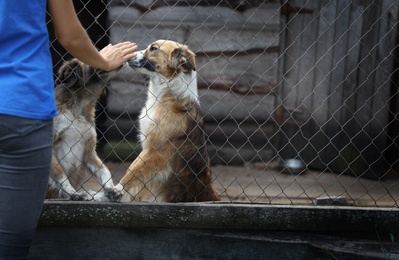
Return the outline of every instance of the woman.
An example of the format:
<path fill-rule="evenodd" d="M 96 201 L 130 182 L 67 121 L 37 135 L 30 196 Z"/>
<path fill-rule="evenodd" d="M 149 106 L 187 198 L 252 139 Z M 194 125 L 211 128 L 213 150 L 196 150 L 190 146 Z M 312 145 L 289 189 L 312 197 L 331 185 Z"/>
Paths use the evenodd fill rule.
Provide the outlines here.
<path fill-rule="evenodd" d="M 16 1 L 0 0 L 0 140 L 0 259 L 27 259 L 30 246 L 40 214 L 47 186 L 51 162 L 52 132 L 52 119 L 57 113 L 55 106 L 52 67 L 45 16 L 47 3 L 51 15 L 57 39 L 68 52 L 85 63 L 98 68 L 108 71 L 118 68 L 125 62 L 134 57 L 133 53 L 137 48 L 135 44 L 128 42 L 110 45 L 99 51 L 94 46 L 78 19 L 71 0 L 20 0 Z"/>

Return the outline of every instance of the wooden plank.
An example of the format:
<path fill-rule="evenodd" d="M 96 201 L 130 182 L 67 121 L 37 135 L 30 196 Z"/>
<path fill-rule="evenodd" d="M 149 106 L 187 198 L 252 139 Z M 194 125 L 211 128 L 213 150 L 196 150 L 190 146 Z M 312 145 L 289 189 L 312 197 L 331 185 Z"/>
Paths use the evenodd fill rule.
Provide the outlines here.
<path fill-rule="evenodd" d="M 330 94 L 329 87 L 331 83 L 331 62 L 333 55 L 334 31 L 335 29 L 334 23 L 336 18 L 336 9 L 334 4 L 330 1 L 320 1 L 320 7 L 316 10 L 320 10 L 318 21 L 317 36 L 317 46 L 315 64 L 315 69 L 313 85 L 313 94 L 312 99 L 313 106 L 312 117 L 321 128 L 330 117 L 327 100 Z"/>
<path fill-rule="evenodd" d="M 363 22 L 361 48 L 361 54 L 360 52 L 361 59 L 359 63 L 359 79 L 357 93 L 357 109 L 355 116 L 359 123 L 363 126 L 367 124 L 372 116 L 371 106 L 372 106 L 370 97 L 374 94 L 374 81 L 375 73 L 373 73 L 378 64 L 376 61 L 378 38 L 378 20 L 380 16 L 381 5 L 374 1 L 364 1 L 365 7 L 363 15 L 365 18 Z"/>
<path fill-rule="evenodd" d="M 318 35 L 316 34 L 319 21 L 320 2 L 318 1 L 305 2 L 302 8 L 312 10 L 314 11 L 311 13 L 303 13 L 302 28 L 299 45 L 301 46 L 301 55 L 297 61 L 297 65 L 299 69 L 297 77 L 298 77 L 296 96 L 296 106 L 301 115 L 294 116 L 298 120 L 299 118 L 300 122 L 299 131 L 293 136 L 292 143 L 297 151 L 299 157 L 305 162 L 309 163 L 318 157 L 318 152 L 309 140 L 320 129 L 313 120 L 312 114 L 314 110 L 313 105 L 314 87 L 315 67 L 317 59 L 317 51 Z"/>
<path fill-rule="evenodd" d="M 307 11 L 298 15 L 302 17 L 298 21 L 289 19 L 287 33 L 289 34 L 294 33 L 293 37 L 288 36 L 286 42 L 288 46 L 285 58 L 286 66 L 288 70 L 283 76 L 283 101 L 284 107 L 290 111 L 286 114 L 293 119 L 293 122 L 287 121 L 287 125 L 282 127 L 284 143 L 288 142 L 288 145 L 284 144 L 284 148 L 280 154 L 283 158 L 300 156 L 299 157 L 313 167 L 323 167 L 317 159 L 320 158 L 320 153 L 328 141 L 324 133 L 320 131 L 320 127 L 324 124 L 328 117 L 328 110 L 325 106 L 325 99 L 329 97 L 328 86 L 329 82 L 327 76 L 331 69 L 329 63 L 324 62 L 331 60 L 331 55 L 328 51 L 332 43 L 331 30 L 331 24 L 335 17 L 334 13 L 331 12 L 333 6 L 330 1 L 312 1 L 308 2 L 302 1 L 290 1 L 291 6 L 295 9 L 299 10 L 313 10 L 313 12 Z M 328 33 L 323 34 L 326 30 Z M 319 10 L 323 10 L 320 14 Z"/>
<path fill-rule="evenodd" d="M 261 0 L 253 0 L 249 1 L 235 0 L 209 0 L 205 1 L 191 0 L 187 0 L 183 1 L 179 0 L 165 0 L 161 1 L 153 0 L 110 0 L 110 6 L 127 6 L 136 8 L 144 12 L 150 9 L 156 9 L 160 7 L 189 6 L 193 7 L 202 6 L 213 7 L 217 6 L 222 7 L 228 7 L 237 11 L 242 12 L 250 8 L 267 4 L 274 3 L 278 3 L 280 0 L 267 0 L 269 1 Z"/>
<path fill-rule="evenodd" d="M 375 154 L 368 160 L 374 162 L 371 171 L 375 172 L 378 176 L 384 175 L 389 168 L 385 156 L 388 157 L 387 148 L 391 143 L 388 133 L 388 126 L 390 122 L 390 108 L 391 88 L 391 76 L 394 70 L 394 50 L 396 47 L 397 28 L 398 22 L 398 5 L 397 1 L 391 0 L 381 1 L 381 19 L 379 19 L 378 30 L 379 34 L 378 39 L 378 45 L 376 45 L 377 56 L 376 57 L 377 62 L 375 70 L 374 85 L 374 94 L 371 101 L 372 116 L 369 124 L 368 133 L 372 139 L 373 146 L 363 152 L 367 155 Z"/>
<path fill-rule="evenodd" d="M 201 90 L 199 94 L 203 112 L 204 112 L 206 121 L 222 122 L 228 120 L 232 120 L 244 123 L 247 122 L 255 122 L 262 124 L 270 120 L 275 106 L 274 101 L 274 96 L 272 95 L 261 96 L 255 95 L 250 95 L 242 96 L 222 91 L 210 90 Z"/>
<path fill-rule="evenodd" d="M 247 10 L 242 13 L 235 12 L 233 9 L 225 7 L 197 7 L 193 10 L 192 7 L 179 6 L 171 8 L 167 7 L 159 8 L 153 11 L 142 14 L 139 10 L 133 8 L 119 7 L 115 7 L 110 10 L 109 21 L 111 28 L 111 37 L 113 42 L 118 42 L 124 40 L 129 40 L 134 41 L 144 48 L 153 41 L 160 38 L 175 40 L 189 45 L 192 50 L 196 52 L 206 52 L 237 51 L 255 49 L 266 49 L 278 46 L 278 38 L 276 34 L 278 30 L 279 22 L 279 15 L 276 14 L 275 10 L 278 6 L 269 4 L 261 8 L 255 8 Z"/>
<path fill-rule="evenodd" d="M 392 54 L 395 58 L 393 60 L 393 68 L 390 76 L 391 84 L 391 96 L 389 100 L 390 108 L 390 119 L 388 131 L 388 142 L 386 152 L 388 161 L 391 165 L 393 169 L 399 167 L 399 116 L 399 87 L 399 63 L 398 59 L 399 55 L 399 50 L 398 45 L 392 47 Z M 393 5 L 389 13 L 393 19 L 388 20 L 388 26 L 391 30 L 390 37 L 397 37 L 397 33 L 395 33 L 395 28 L 398 28 L 399 18 L 398 3 L 395 1 L 393 1 Z M 398 39 L 393 43 L 399 44 Z"/>
<path fill-rule="evenodd" d="M 353 147 L 349 146 L 351 152 L 352 160 L 349 166 L 349 172 L 353 174 L 373 177 L 384 171 L 383 167 L 375 172 L 370 166 L 381 159 L 381 153 L 377 151 L 373 139 L 373 131 L 370 126 L 371 121 L 374 116 L 373 109 L 373 102 L 372 100 L 376 90 L 374 84 L 376 75 L 375 71 L 378 66 L 377 53 L 377 47 L 379 43 L 379 25 L 382 13 L 381 12 L 382 2 L 372 1 L 373 2 L 363 1 L 365 6 L 362 32 L 361 49 L 360 55 L 361 59 L 358 66 L 359 70 L 358 86 L 357 91 L 356 110 L 354 114 L 353 127 L 355 130 L 355 134 L 352 139 Z"/>
<path fill-rule="evenodd" d="M 277 48 L 279 44 L 279 39 L 275 32 L 264 28 L 264 24 L 259 24 L 260 27 L 248 29 L 239 27 L 217 26 L 208 26 L 207 24 L 203 24 L 191 29 L 195 32 L 190 35 L 186 43 L 188 44 L 193 51 L 200 52 L 215 52 L 219 53 L 228 51 L 232 52 L 249 51 L 254 49 L 267 50 L 271 48 Z"/>
<path fill-rule="evenodd" d="M 129 26 L 122 26 L 118 23 L 114 23 L 116 24 L 111 25 L 110 38 L 110 42 L 114 43 L 126 41 L 131 41 L 137 43 L 140 49 L 144 49 L 152 42 L 159 39 L 167 39 L 176 41 L 184 43 L 186 38 L 187 31 L 186 28 L 181 27 L 177 27 L 173 25 L 163 26 L 159 25 L 148 28 L 147 25 L 141 23 L 133 24 Z"/>
<path fill-rule="evenodd" d="M 343 126 L 348 135 L 354 136 L 354 130 L 350 127 L 346 127 L 346 125 L 350 125 L 348 122 L 353 118 L 353 114 L 356 109 L 356 94 L 358 75 L 359 71 L 358 69 L 358 65 L 360 61 L 361 37 L 361 33 L 363 21 L 362 13 L 364 12 L 364 5 L 362 4 L 362 0 L 356 0 L 352 2 L 350 16 L 350 25 L 347 33 L 348 35 L 347 52 L 345 64 L 345 79 L 343 83 L 343 96 L 344 102 L 342 106 L 342 117 L 344 122 L 347 122 Z"/>
<path fill-rule="evenodd" d="M 285 38 L 284 49 L 284 73 L 282 76 L 283 86 L 279 93 L 282 97 L 282 102 L 285 108 L 283 109 L 290 111 L 294 110 L 297 106 L 297 98 L 298 90 L 296 86 L 299 81 L 298 75 L 300 74 L 299 66 L 297 66 L 297 63 L 303 53 L 303 49 L 302 49 L 300 44 L 298 44 L 300 40 L 300 33 L 303 29 L 303 14 L 294 13 L 287 15 L 286 22 Z M 301 7 L 307 3 L 303 0 L 296 0 L 294 1 L 290 1 L 291 4 L 296 6 Z"/>
<path fill-rule="evenodd" d="M 328 129 L 329 121 L 331 118 L 331 113 L 328 106 L 331 93 L 330 91 L 332 83 L 332 71 L 334 52 L 335 33 L 336 27 L 337 10 L 335 2 L 327 1 L 320 1 L 319 5 L 315 11 L 319 13 L 317 29 L 317 34 L 316 53 L 313 83 L 312 98 L 312 121 L 309 125 L 309 131 L 311 134 L 309 141 L 313 158 L 308 158 L 307 161 L 310 162 L 310 167 L 318 169 L 326 169 L 326 164 L 325 163 L 331 155 L 330 139 L 327 133 Z"/>
<path fill-rule="evenodd" d="M 221 85 L 225 85 L 227 91 L 246 94 L 251 92 L 267 94 L 277 85 L 277 67 L 275 61 L 277 57 L 277 53 L 259 53 L 247 54 L 243 53 L 239 55 L 226 55 L 221 54 L 217 55 L 197 55 L 197 70 L 199 74 L 198 81 L 199 86 L 204 85 L 213 90 L 213 83 L 217 87 Z"/>
<path fill-rule="evenodd" d="M 249 95 L 243 96 L 223 91 L 211 90 L 200 90 L 199 93 L 203 113 L 206 121 L 213 122 L 220 122 L 231 119 L 244 123 L 246 122 L 262 124 L 270 120 L 275 107 L 274 99 L 274 95 Z M 107 111 L 115 115 L 121 115 L 127 112 L 131 117 L 136 117 L 145 103 L 147 92 L 145 85 L 136 83 L 127 83 L 123 81 L 114 81 L 109 88 L 109 93 L 107 97 Z"/>
<path fill-rule="evenodd" d="M 345 77 L 343 83 L 343 93 L 342 91 L 343 101 L 341 111 L 341 122 L 342 132 L 335 140 L 334 145 L 339 152 L 334 154 L 337 158 L 334 160 L 330 160 L 330 167 L 338 172 L 343 172 L 348 171 L 349 166 L 357 156 L 357 150 L 355 146 L 353 146 L 350 139 L 358 133 L 358 130 L 354 125 L 356 121 L 354 114 L 356 110 L 357 88 L 359 70 L 358 65 L 360 61 L 361 40 L 363 21 L 364 6 L 362 0 L 352 1 L 349 22 L 349 27 L 347 32 L 348 36 L 347 47 L 347 54 L 345 58 L 345 68 L 344 66 Z"/>
<path fill-rule="evenodd" d="M 350 22 L 351 2 L 343 0 L 336 0 L 333 5 L 335 10 L 335 19 L 332 25 L 335 31 L 331 32 L 333 39 L 331 43 L 332 56 L 329 62 L 330 69 L 329 78 L 329 84 L 326 86 L 328 90 L 329 95 L 326 101 L 327 106 L 326 111 L 329 117 L 326 122 L 323 128 L 323 131 L 330 140 L 326 143 L 326 147 L 321 155 L 326 167 L 333 171 L 337 171 L 336 167 L 331 163 L 339 156 L 339 142 L 350 143 L 350 140 L 346 134 L 342 129 L 342 125 L 345 125 L 344 119 L 341 115 L 343 110 L 344 96 L 345 68 L 349 37 L 348 30 L 350 27 Z"/>
<path fill-rule="evenodd" d="M 277 153 L 279 157 L 283 159 L 296 157 L 299 154 L 293 142 L 293 138 L 298 131 L 299 126 L 294 123 L 290 124 L 293 120 L 293 112 L 300 113 L 300 112 L 297 108 L 298 103 L 297 102 L 298 89 L 296 86 L 299 81 L 298 75 L 301 73 L 297 63 L 303 53 L 303 50 L 300 44 L 300 34 L 303 29 L 303 14 L 295 13 L 287 13 L 285 17 L 284 41 L 281 49 L 283 53 L 283 73 L 281 76 L 281 88 L 277 90 L 280 98 L 276 115 L 276 120 L 280 127 L 279 142 Z M 293 1 L 287 1 L 287 3 L 300 9 L 307 3 L 303 0 L 295 0 Z"/>
<path fill-rule="evenodd" d="M 337 0 L 335 3 L 336 13 L 335 11 L 336 17 L 333 25 L 334 27 L 334 37 L 332 45 L 333 53 L 330 66 L 331 66 L 329 90 L 328 105 L 328 109 L 331 116 L 330 121 L 333 131 L 337 131 L 337 121 L 339 126 L 342 124 L 341 116 L 342 104 L 344 103 L 343 96 L 343 85 L 345 78 L 345 64 L 346 60 L 345 57 L 347 53 L 348 31 L 349 25 L 350 9 L 351 3 L 345 0 Z"/>
<path fill-rule="evenodd" d="M 397 2 L 393 0 L 389 0 L 387 1 L 383 1 L 381 11 L 382 15 L 379 24 L 379 41 L 377 47 L 377 57 L 378 64 L 375 71 L 376 74 L 374 83 L 375 89 L 375 93 L 372 99 L 372 105 L 373 117 L 371 118 L 370 127 L 372 132 L 379 133 L 375 141 L 375 145 L 382 153 L 386 147 L 387 139 L 387 126 L 389 123 L 389 107 L 391 95 L 391 77 L 394 70 L 394 51 L 396 47 L 396 43 L 399 7 Z"/>

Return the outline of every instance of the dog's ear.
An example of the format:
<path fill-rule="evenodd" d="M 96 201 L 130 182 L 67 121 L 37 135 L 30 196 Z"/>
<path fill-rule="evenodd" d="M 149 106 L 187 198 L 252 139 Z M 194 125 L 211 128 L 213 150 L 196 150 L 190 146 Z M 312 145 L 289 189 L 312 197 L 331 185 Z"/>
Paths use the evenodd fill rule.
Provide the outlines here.
<path fill-rule="evenodd" d="M 196 64 L 195 63 L 195 54 L 191 51 L 185 46 L 181 48 L 177 48 L 172 51 L 170 59 L 171 63 L 171 67 L 177 70 L 180 69 L 184 72 L 188 72 L 193 70 L 195 71 Z"/>
<path fill-rule="evenodd" d="M 64 63 L 59 70 L 57 80 L 59 84 L 63 84 L 69 86 L 71 86 L 75 84 L 82 78 L 83 74 L 82 66 L 81 66 L 79 61 L 75 59 Z"/>

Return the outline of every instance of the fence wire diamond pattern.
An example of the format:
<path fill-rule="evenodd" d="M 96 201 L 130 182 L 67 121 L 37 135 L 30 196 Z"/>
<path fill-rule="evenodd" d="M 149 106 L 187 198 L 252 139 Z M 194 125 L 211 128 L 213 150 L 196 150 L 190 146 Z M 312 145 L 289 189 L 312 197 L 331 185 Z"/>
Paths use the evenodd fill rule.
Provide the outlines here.
<path fill-rule="evenodd" d="M 294 0 L 286 1 L 191 1 L 111 0 L 107 1 L 75 0 L 75 6 L 81 21 L 95 44 L 100 49 L 110 42 L 134 41 L 143 49 L 157 39 L 169 39 L 188 45 L 196 54 L 199 95 L 205 121 L 205 130 L 215 186 L 223 201 L 290 205 L 331 204 L 361 206 L 398 207 L 399 197 L 399 137 L 398 67 L 399 63 L 398 34 L 399 5 L 396 0 L 376 1 L 343 1 L 339 0 L 319 1 Z M 98 102 L 96 119 L 98 138 L 97 150 L 112 173 L 115 184 L 122 178 L 131 162 L 139 153 L 137 122 L 138 115 L 146 100 L 146 78 L 129 69 L 122 69 L 110 84 L 107 94 Z M 71 58 L 58 44 L 53 34 L 49 16 L 49 27 L 55 73 L 64 61 Z M 99 191 L 101 186 L 92 175 L 73 184 L 79 189 Z"/>

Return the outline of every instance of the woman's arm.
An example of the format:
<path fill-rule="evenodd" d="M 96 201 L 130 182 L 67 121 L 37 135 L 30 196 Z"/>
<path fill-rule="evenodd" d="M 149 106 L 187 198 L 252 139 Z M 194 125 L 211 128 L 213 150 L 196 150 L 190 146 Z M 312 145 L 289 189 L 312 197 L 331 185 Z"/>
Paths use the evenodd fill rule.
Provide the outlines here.
<path fill-rule="evenodd" d="M 56 36 L 61 45 L 73 56 L 85 63 L 91 66 L 102 69 L 107 71 L 115 69 L 119 67 L 127 61 L 135 57 L 133 53 L 138 47 L 134 44 L 129 42 L 125 42 L 107 46 L 99 52 L 93 44 L 77 17 L 76 12 L 73 5 L 72 0 L 48 0 L 48 4 Z"/>

